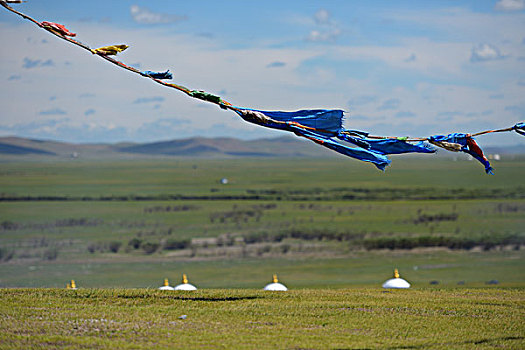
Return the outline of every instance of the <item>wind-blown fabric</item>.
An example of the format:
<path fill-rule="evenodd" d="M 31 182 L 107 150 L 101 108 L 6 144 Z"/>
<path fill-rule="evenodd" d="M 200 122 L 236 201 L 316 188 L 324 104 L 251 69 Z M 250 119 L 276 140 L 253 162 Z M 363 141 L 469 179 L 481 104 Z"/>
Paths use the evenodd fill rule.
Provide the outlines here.
<path fill-rule="evenodd" d="M 343 110 L 303 110 L 292 112 L 251 110 L 246 109 L 235 111 L 244 119 L 249 122 L 270 128 L 294 132 L 298 136 L 304 137 L 318 144 L 342 154 L 353 158 L 372 163 L 379 169 L 384 170 L 386 166 L 390 164 L 390 160 L 383 155 L 360 148 L 355 148 L 349 147 L 334 140 L 330 137 L 336 136 L 342 130 Z"/>
<path fill-rule="evenodd" d="M 46 29 L 54 31 L 62 35 L 66 36 L 75 37 L 77 33 L 73 33 L 68 30 L 65 26 L 57 23 L 45 21 L 41 23 L 41 26 Z"/>
<path fill-rule="evenodd" d="M 190 96 L 198 99 L 219 104 L 221 103 L 221 97 L 201 90 L 193 90 L 189 92 Z"/>
<path fill-rule="evenodd" d="M 473 137 L 489 133 L 515 131 L 519 134 L 525 136 L 525 122 L 518 122 L 512 127 L 501 129 L 483 131 L 473 135 L 457 133 L 420 138 L 392 137 L 372 136 L 367 132 L 342 128 L 344 111 L 337 109 L 306 109 L 292 112 L 274 111 L 265 111 L 235 106 L 216 95 L 200 90 L 193 90 L 177 84 L 162 81 L 173 77 L 169 70 L 165 72 L 141 71 L 111 57 L 127 49 L 127 44 L 106 46 L 94 49 L 83 43 L 72 38 L 77 35 L 71 32 L 63 25 L 47 21 L 39 22 L 29 16 L 15 10 L 7 4 L 22 2 L 17 0 L 0 0 L 1 6 L 68 42 L 97 55 L 101 58 L 119 67 L 140 75 L 166 87 L 173 88 L 193 98 L 216 104 L 222 109 L 234 111 L 245 121 L 269 128 L 292 132 L 300 137 L 304 137 L 332 150 L 350 157 L 372 163 L 382 171 L 391 161 L 384 155 L 415 152 L 420 153 L 434 153 L 435 149 L 428 145 L 425 141 L 450 151 L 468 153 L 484 165 L 487 173 L 492 174 L 492 167 Z M 356 146 L 348 147 L 347 142 Z M 336 139 L 345 142 L 340 143 Z"/>
<path fill-rule="evenodd" d="M 377 140 L 375 139 L 361 138 L 345 134 L 339 134 L 338 138 L 354 144 L 358 146 L 377 153 L 385 155 L 388 154 L 417 153 L 434 153 L 437 151 L 429 145 L 422 141 L 415 144 L 411 144 L 402 138 L 395 138 L 397 139 L 390 138 Z"/>
<path fill-rule="evenodd" d="M 119 44 L 121 45 L 113 45 L 102 47 L 95 49 L 91 50 L 93 54 L 108 55 L 115 55 L 127 49 L 130 46 L 123 44 Z"/>
<path fill-rule="evenodd" d="M 328 110 L 324 109 L 306 110 L 302 110 L 290 112 L 278 111 L 266 111 L 250 109 L 240 109 L 236 111 L 241 117 L 247 121 L 267 127 L 284 130 L 289 130 L 291 125 L 296 125 L 323 135 L 336 136 L 342 127 L 344 110 Z"/>
<path fill-rule="evenodd" d="M 513 130 L 514 130 L 521 135 L 525 136 L 525 124 L 523 121 L 522 123 L 518 123 L 514 125 Z"/>
<path fill-rule="evenodd" d="M 490 164 L 488 160 L 484 155 L 481 149 L 477 144 L 473 137 L 469 134 L 459 133 L 453 133 L 446 135 L 437 135 L 429 137 L 429 142 L 437 146 L 442 147 L 448 150 L 453 151 L 460 151 L 469 154 L 485 166 L 485 173 L 493 175 L 493 169 Z"/>
<path fill-rule="evenodd" d="M 144 76 L 147 76 L 156 79 L 172 79 L 173 77 L 172 73 L 168 72 L 170 71 L 168 70 L 165 72 L 160 72 L 148 71 L 150 70 L 140 73 Z"/>
<path fill-rule="evenodd" d="M 320 145 L 342 154 L 362 161 L 373 163 L 380 170 L 384 171 L 386 166 L 388 166 L 391 162 L 388 158 L 383 155 L 360 148 L 354 148 L 341 144 L 326 136 L 307 130 L 295 125 L 290 125 L 290 128 L 299 136 L 301 136 L 311 140 Z"/>

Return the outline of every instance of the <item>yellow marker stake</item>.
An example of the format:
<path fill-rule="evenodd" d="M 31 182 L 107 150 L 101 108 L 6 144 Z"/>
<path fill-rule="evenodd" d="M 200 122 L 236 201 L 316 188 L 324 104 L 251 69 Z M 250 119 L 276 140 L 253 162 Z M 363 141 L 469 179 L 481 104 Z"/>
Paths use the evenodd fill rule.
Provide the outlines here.
<path fill-rule="evenodd" d="M 74 280 L 71 280 L 71 289 L 76 289 L 76 284 Z"/>
<path fill-rule="evenodd" d="M 188 280 L 186 274 L 183 274 L 182 281 L 183 284 L 188 284 Z"/>
<path fill-rule="evenodd" d="M 164 282 L 164 286 L 169 286 L 169 282 L 167 278 L 165 278 Z"/>
<path fill-rule="evenodd" d="M 394 277 L 396 278 L 400 278 L 400 276 L 397 267 L 394 271 Z"/>
<path fill-rule="evenodd" d="M 273 277 L 272 283 L 278 283 L 278 279 L 276 274 L 274 274 Z"/>

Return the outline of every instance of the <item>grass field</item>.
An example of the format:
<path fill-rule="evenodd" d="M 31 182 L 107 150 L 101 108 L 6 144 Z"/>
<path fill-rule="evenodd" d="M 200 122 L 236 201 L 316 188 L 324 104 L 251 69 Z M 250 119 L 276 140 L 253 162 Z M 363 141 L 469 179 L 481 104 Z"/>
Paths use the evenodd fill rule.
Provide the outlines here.
<path fill-rule="evenodd" d="M 2 162 L 0 189 L 1 196 L 48 196 L 97 198 L 101 196 L 158 196 L 177 195 L 204 196 L 246 195 L 254 191 L 278 192 L 312 194 L 342 192 L 353 189 L 383 190 L 388 192 L 397 189 L 409 193 L 414 190 L 433 190 L 432 194 L 438 195 L 440 191 L 468 191 L 472 194 L 495 193 L 517 189 L 524 195 L 523 175 L 525 171 L 525 159 L 520 157 L 494 163 L 496 176 L 487 176 L 479 165 L 471 161 L 454 161 L 448 158 L 398 157 L 384 173 L 369 164 L 341 158 L 320 159 L 268 159 L 180 159 L 148 160 L 144 159 L 112 161 L 48 161 Z M 220 186 L 220 178 L 228 178 L 228 186 Z"/>
<path fill-rule="evenodd" d="M 525 170 L 525 162 L 519 159 L 497 162 L 497 176 L 487 176 L 470 161 L 454 162 L 448 159 L 401 158 L 384 174 L 364 164 L 334 158 L 325 160 L 305 159 L 269 159 L 187 160 L 181 159 L 121 161 L 3 162 L 0 176 L 0 287 L 61 287 L 72 277 L 88 287 L 153 287 L 165 277 L 178 278 L 183 271 L 191 274 L 201 286 L 213 288 L 243 287 L 256 288 L 273 273 L 278 273 L 299 288 L 324 286 L 341 287 L 379 283 L 397 266 L 413 274 L 412 281 L 425 284 L 434 279 L 453 285 L 462 279 L 479 285 L 493 279 L 512 284 L 523 283 L 523 250 L 519 249 L 525 242 L 525 191 L 521 180 Z M 356 261 L 369 268 L 352 279 L 339 271 L 356 269 Z M 445 269 L 433 269 L 434 277 L 413 268 L 422 265 L 440 265 L 442 260 Z M 452 279 L 446 276 L 450 267 L 463 272 Z M 221 177 L 230 180 L 225 186 L 219 183 Z M 228 271 L 236 271 L 227 279 Z M 219 273 L 216 266 L 225 266 Z"/>
<path fill-rule="evenodd" d="M 497 176 L 487 176 L 476 163 L 439 158 L 432 161 L 417 158 L 401 158 L 384 174 L 365 164 L 339 159 L 176 159 L 100 161 L 2 161 L 0 172 L 0 316 L 0 348 L 129 348 L 366 349 L 464 349 L 497 348 L 521 349 L 525 346 L 523 321 L 525 314 L 525 191 L 525 160 L 518 158 L 494 163 Z M 157 290 L 165 278 L 176 285 L 184 272 L 200 290 L 192 293 L 164 293 Z M 392 276 L 394 267 L 412 284 L 411 290 L 383 290 L 379 286 Z M 284 293 L 268 293 L 261 290 L 275 272 L 291 291 Z M 63 288 L 73 278 L 80 289 L 74 291 Z"/>
<path fill-rule="evenodd" d="M 522 349 L 525 345 L 523 290 L 500 289 L 397 290 L 393 291 L 360 288 L 337 290 L 305 290 L 282 293 L 244 290 L 211 290 L 191 292 L 175 292 L 138 289 L 108 289 L 60 290 L 54 289 L 0 290 L 2 302 L 0 306 L 0 348 L 59 348 L 63 349 L 96 348 L 148 349 L 155 348 L 256 349 L 489 349 L 497 348 Z"/>

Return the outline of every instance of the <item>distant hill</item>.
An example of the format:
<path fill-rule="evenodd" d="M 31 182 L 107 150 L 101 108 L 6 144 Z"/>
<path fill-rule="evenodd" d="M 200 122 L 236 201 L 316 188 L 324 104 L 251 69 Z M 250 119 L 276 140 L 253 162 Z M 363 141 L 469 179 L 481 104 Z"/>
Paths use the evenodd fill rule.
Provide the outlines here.
<path fill-rule="evenodd" d="M 164 157 L 168 156 L 185 157 L 210 157 L 214 158 L 229 157 L 292 157 L 333 156 L 332 152 L 305 140 L 286 136 L 276 138 L 245 141 L 233 138 L 206 138 L 200 137 L 158 142 L 146 143 L 89 144 L 80 144 L 61 142 L 49 140 L 39 140 L 14 137 L 0 137 L 0 155 L 11 156 L 44 156 L 82 158 L 111 158 L 142 157 Z"/>
<path fill-rule="evenodd" d="M 0 154 L 23 155 L 33 154 L 48 155 L 55 155 L 55 153 L 46 151 L 40 149 L 29 147 L 20 146 L 12 144 L 0 142 Z"/>
<path fill-rule="evenodd" d="M 14 137 L 0 137 L 0 156 L 12 158 L 21 157 L 33 157 L 86 158 L 90 159 L 111 158 L 162 157 L 194 157 L 217 158 L 246 157 L 323 157 L 338 156 L 335 152 L 328 150 L 309 141 L 288 136 L 283 137 L 251 140 L 247 141 L 233 138 L 207 138 L 201 137 L 146 143 L 85 144 L 68 143 L 49 140 L 39 140 Z M 484 152 L 488 155 L 525 154 L 525 144 L 512 146 L 500 147 L 484 147 Z M 438 152 L 438 156 L 455 156 L 455 154 L 442 150 Z"/>

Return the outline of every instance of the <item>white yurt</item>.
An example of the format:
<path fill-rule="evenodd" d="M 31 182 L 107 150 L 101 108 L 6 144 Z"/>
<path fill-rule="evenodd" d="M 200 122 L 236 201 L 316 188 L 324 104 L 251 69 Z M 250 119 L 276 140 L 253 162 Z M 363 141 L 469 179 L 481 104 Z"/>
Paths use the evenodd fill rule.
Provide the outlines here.
<path fill-rule="evenodd" d="M 264 290 L 269 291 L 287 291 L 288 289 L 287 287 L 282 284 L 278 282 L 277 275 L 275 274 L 274 273 L 272 283 L 269 284 L 264 287 Z"/>
<path fill-rule="evenodd" d="M 384 282 L 382 286 L 383 288 L 394 289 L 405 289 L 410 288 L 410 283 L 409 283 L 405 280 L 401 278 L 400 277 L 397 267 L 394 271 L 394 278 L 388 280 Z"/>
<path fill-rule="evenodd" d="M 189 283 L 188 284 L 188 280 L 186 274 L 183 274 L 182 281 L 182 283 L 174 287 L 174 290 L 191 291 L 197 290 L 197 288 L 193 285 Z"/>
<path fill-rule="evenodd" d="M 157 289 L 162 290 L 174 290 L 174 288 L 169 285 L 169 282 L 167 278 L 165 278 L 164 283 L 165 284 Z"/>

